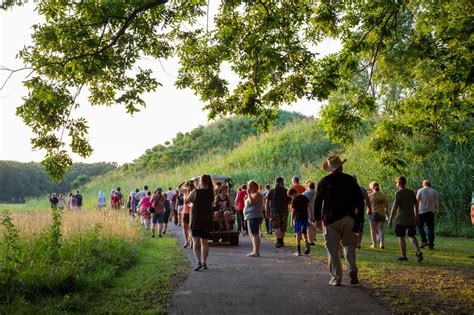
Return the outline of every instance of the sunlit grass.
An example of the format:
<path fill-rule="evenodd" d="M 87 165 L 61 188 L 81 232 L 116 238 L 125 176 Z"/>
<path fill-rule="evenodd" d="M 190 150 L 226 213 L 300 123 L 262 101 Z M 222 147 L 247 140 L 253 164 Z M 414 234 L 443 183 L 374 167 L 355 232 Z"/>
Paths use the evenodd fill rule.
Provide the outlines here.
<path fill-rule="evenodd" d="M 400 254 L 397 239 L 392 233 L 386 233 L 385 250 L 369 248 L 370 242 L 370 237 L 366 230 L 361 250 L 357 250 L 357 264 L 362 285 L 367 288 L 372 295 L 377 296 L 393 313 L 470 313 L 474 308 L 474 248 L 472 239 L 437 237 L 435 250 L 424 249 L 424 260 L 420 263 L 416 262 L 415 251 L 407 240 L 407 255 L 409 260 L 405 262 L 396 261 Z M 323 262 L 327 263 L 327 255 L 322 234 L 318 234 L 316 246 L 311 247 L 311 256 Z M 295 247 L 296 243 L 292 233 L 287 233 L 285 240 L 286 246 Z M 274 236 L 269 238 L 274 240 Z"/>

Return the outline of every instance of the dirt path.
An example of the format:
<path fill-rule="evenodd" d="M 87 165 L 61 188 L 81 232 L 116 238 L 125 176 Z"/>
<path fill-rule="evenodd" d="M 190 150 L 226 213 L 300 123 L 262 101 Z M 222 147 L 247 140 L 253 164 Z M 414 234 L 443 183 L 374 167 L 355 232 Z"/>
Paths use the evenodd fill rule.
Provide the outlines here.
<path fill-rule="evenodd" d="M 334 287 L 328 284 L 330 278 L 327 265 L 308 257 L 294 257 L 289 249 L 276 249 L 271 241 L 262 240 L 261 258 L 254 258 L 246 257 L 247 253 L 251 251 L 251 244 L 248 237 L 241 237 L 239 247 L 220 244 L 211 244 L 208 262 L 209 269 L 196 272 L 191 271 L 187 278 L 173 294 L 171 306 L 168 312 L 172 314 L 291 314 L 341 313 L 390 314 L 374 298 L 369 296 L 361 286 L 349 286 L 349 277 L 344 275 L 342 287 Z M 190 267 L 194 260 L 193 252 L 189 248 L 184 251 L 190 262 Z M 183 240 L 181 231 L 172 225 L 173 233 L 177 234 L 181 244 Z"/>

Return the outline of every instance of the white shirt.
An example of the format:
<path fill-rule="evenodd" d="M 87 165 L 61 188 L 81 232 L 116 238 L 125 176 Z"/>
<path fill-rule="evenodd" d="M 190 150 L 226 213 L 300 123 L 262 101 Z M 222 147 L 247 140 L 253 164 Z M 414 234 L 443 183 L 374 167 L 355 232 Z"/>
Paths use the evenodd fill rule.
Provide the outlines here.
<path fill-rule="evenodd" d="M 435 189 L 432 188 L 428 186 L 427 186 L 418 190 L 417 194 L 417 198 L 419 205 L 419 214 L 421 214 L 429 212 L 434 212 L 435 209 L 438 208 L 438 194 Z"/>

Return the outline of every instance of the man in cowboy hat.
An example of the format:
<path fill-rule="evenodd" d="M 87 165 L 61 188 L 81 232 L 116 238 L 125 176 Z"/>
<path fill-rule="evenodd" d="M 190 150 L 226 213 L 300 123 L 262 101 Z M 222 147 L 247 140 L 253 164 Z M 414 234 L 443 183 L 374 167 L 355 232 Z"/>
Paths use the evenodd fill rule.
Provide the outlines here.
<path fill-rule="evenodd" d="M 324 162 L 322 166 L 324 170 L 330 172 L 330 174 L 321 179 L 317 186 L 315 205 L 315 217 L 317 221 L 323 221 L 323 228 L 328 256 L 328 261 L 330 272 L 332 277 L 329 284 L 336 286 L 340 286 L 342 281 L 342 268 L 340 254 L 341 243 L 344 249 L 350 277 L 350 284 L 354 285 L 359 283 L 355 252 L 358 239 L 356 233 L 361 220 L 363 220 L 364 200 L 359 186 L 354 178 L 347 174 L 343 173 L 343 165 L 347 160 L 342 161 L 337 155 L 328 157 Z"/>

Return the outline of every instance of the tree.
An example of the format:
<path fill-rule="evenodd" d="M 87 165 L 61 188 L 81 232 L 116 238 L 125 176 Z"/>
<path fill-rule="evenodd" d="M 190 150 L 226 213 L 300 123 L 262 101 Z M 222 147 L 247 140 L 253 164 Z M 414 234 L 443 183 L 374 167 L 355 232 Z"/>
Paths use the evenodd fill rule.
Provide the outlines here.
<path fill-rule="evenodd" d="M 344 130 L 337 136 L 345 142 L 365 118 L 371 115 L 380 116 L 373 135 L 373 149 L 380 151 L 385 163 L 392 164 L 407 157 L 404 152 L 416 157 L 426 156 L 441 141 L 447 138 L 462 144 L 473 138 L 474 112 L 472 94 L 473 2 L 468 0 L 453 1 L 411 0 L 344 1 L 324 0 L 277 1 L 273 0 L 229 0 L 221 2 L 212 27 L 198 25 L 195 20 L 206 13 L 208 2 L 203 0 L 181 1 L 149 0 L 119 1 L 50 1 L 38 1 L 38 12 L 46 17 L 46 24 L 35 26 L 32 46 L 24 49 L 20 55 L 34 75 L 24 83 L 31 92 L 17 112 L 38 136 L 32 140 L 33 147 L 46 149 L 47 155 L 43 163 L 52 177 L 61 178 L 71 161 L 64 148 L 63 133 L 69 134 L 71 150 L 85 157 L 91 154 L 92 149 L 86 139 L 87 125 L 85 118 L 71 119 L 70 113 L 76 106 L 75 97 L 86 86 L 90 91 L 89 101 L 95 105 L 123 104 L 131 115 L 145 105 L 141 97 L 143 93 L 155 90 L 159 84 L 148 69 L 132 70 L 142 55 L 159 59 L 178 55 L 182 65 L 176 85 L 181 88 L 190 87 L 198 93 L 210 112 L 209 118 L 237 114 L 257 117 L 263 127 L 270 125 L 279 107 L 302 98 L 325 100 L 334 95 L 322 115 L 324 125 L 329 134 Z M 317 47 L 325 38 L 334 38 L 342 42 L 342 50 L 319 59 Z M 226 78 L 222 69 L 229 66 L 239 79 L 235 86 Z M 408 147 L 399 137 L 417 138 L 417 144 Z M 16 1 L 4 1 L 3 8 L 13 6 Z"/>

